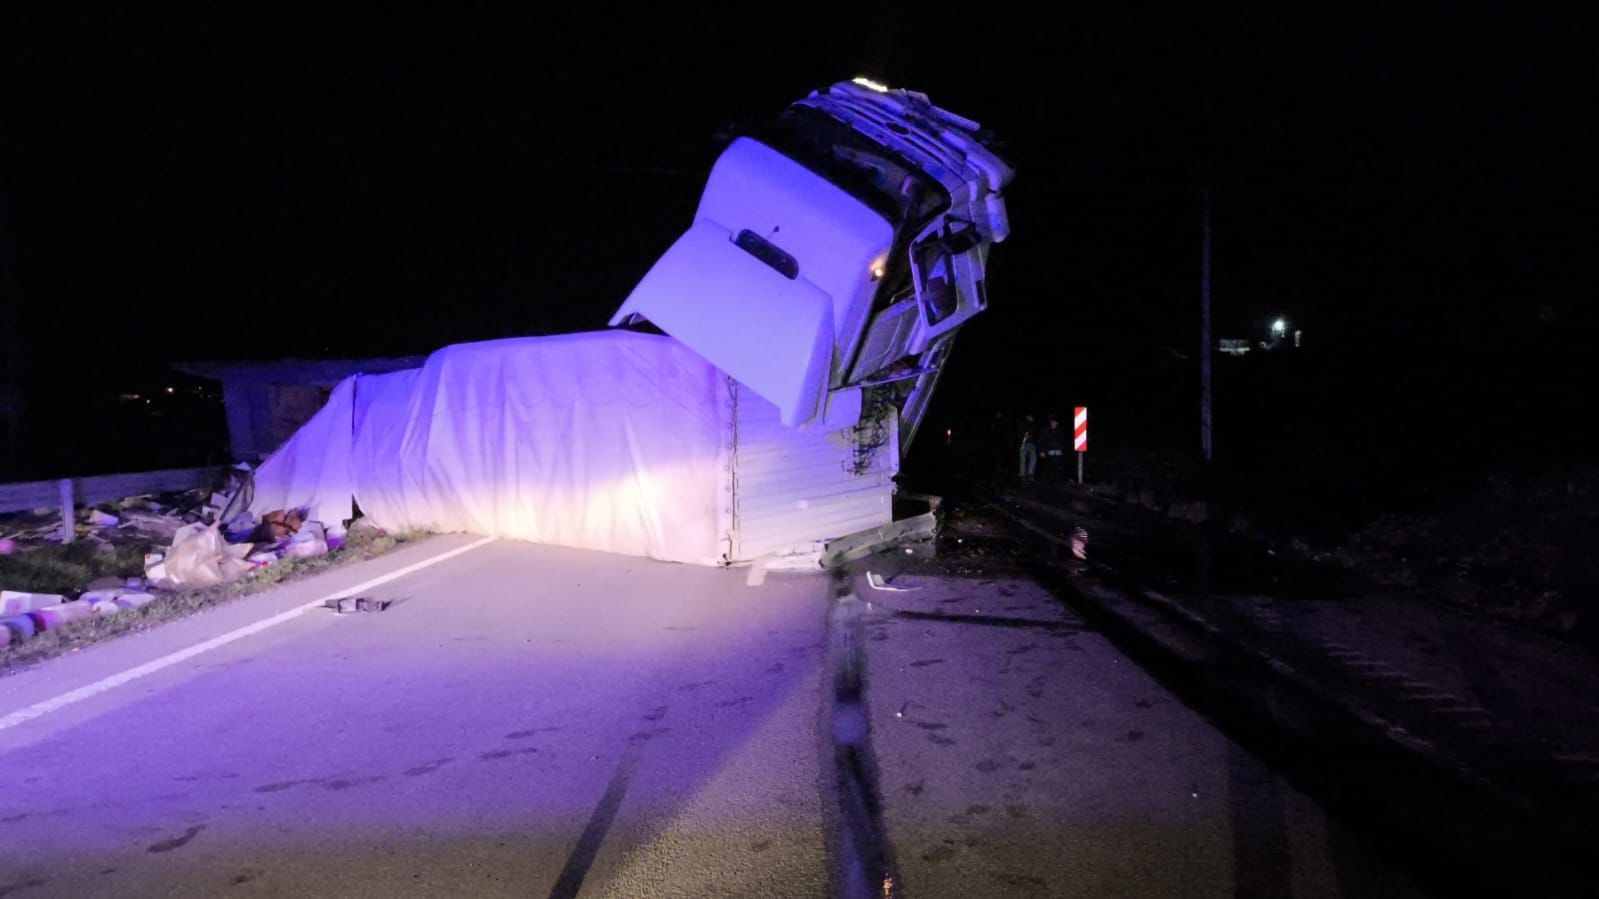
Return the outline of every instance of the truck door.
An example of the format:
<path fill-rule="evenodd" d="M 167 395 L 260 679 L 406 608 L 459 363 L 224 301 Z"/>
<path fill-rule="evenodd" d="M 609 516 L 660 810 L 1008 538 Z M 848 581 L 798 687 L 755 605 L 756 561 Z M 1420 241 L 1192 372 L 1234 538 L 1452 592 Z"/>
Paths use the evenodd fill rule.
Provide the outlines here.
<path fill-rule="evenodd" d="M 804 278 L 795 260 L 780 247 L 781 233 L 768 237 L 745 230 L 735 234 L 713 221 L 701 219 L 659 259 L 609 322 L 613 325 L 646 319 L 778 407 L 784 425 L 802 425 L 818 415 L 827 389 L 834 344 L 833 303 L 831 296 Z"/>

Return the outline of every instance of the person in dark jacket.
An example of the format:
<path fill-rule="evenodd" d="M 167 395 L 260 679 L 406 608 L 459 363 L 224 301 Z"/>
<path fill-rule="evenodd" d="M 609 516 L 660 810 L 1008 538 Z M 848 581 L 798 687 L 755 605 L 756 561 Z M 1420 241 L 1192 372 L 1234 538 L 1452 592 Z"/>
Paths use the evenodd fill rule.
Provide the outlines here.
<path fill-rule="evenodd" d="M 1018 424 L 1017 432 L 1019 437 L 1019 475 L 1022 480 L 1034 480 L 1038 456 L 1036 440 L 1037 436 L 1037 430 L 1033 415 L 1025 414 Z"/>
<path fill-rule="evenodd" d="M 1063 430 L 1056 415 L 1050 413 L 1046 418 L 1046 425 L 1038 436 L 1039 471 L 1041 480 L 1057 482 L 1063 480 L 1064 474 L 1065 442 Z"/>

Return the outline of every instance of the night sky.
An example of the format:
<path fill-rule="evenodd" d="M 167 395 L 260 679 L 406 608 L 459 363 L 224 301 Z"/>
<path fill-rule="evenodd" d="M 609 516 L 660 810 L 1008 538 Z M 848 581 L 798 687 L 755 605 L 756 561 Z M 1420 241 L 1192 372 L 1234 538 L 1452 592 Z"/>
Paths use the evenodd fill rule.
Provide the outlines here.
<path fill-rule="evenodd" d="M 689 221 L 705 175 L 731 130 L 829 83 L 863 73 L 916 91 L 995 130 L 1019 173 L 1009 193 L 1014 238 L 994 251 L 989 311 L 965 331 L 935 411 L 942 422 L 991 410 L 1096 404 L 1109 428 L 1192 441 L 1201 189 L 1214 191 L 1216 336 L 1259 336 L 1260 323 L 1281 314 L 1306 333 L 1299 359 L 1237 383 L 1356 443 L 1381 440 L 1367 429 L 1334 427 L 1367 407 L 1397 445 L 1489 454 L 1501 443 L 1490 407 L 1506 403 L 1525 419 L 1526 444 L 1561 452 L 1589 399 L 1594 194 L 1583 136 L 1597 98 L 1593 51 L 1573 23 L 1445 11 L 1402 19 L 1340 7 L 1323 20 L 1106 7 L 1046 18 L 994 4 L 877 3 L 848 7 L 724 7 L 717 13 L 652 16 L 591 3 L 587 21 L 557 22 L 546 13 L 325 16 L 113 10 L 79 18 L 45 3 L 2 24 L 5 117 L 0 130 L 0 352 L 30 397 L 18 471 L 54 473 L 51 458 L 94 467 L 103 457 L 61 448 L 103 432 L 116 393 L 168 381 L 173 360 L 405 355 L 458 341 L 597 328 Z M 156 431 L 177 463 L 196 457 L 192 436 Z"/>

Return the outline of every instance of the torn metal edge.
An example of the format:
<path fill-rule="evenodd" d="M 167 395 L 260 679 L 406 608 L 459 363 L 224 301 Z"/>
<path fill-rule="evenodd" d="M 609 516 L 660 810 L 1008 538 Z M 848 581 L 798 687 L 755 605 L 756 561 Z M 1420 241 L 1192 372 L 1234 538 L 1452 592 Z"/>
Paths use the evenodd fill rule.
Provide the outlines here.
<path fill-rule="evenodd" d="M 934 538 L 942 522 L 942 497 L 928 494 L 905 493 L 900 495 L 901 499 L 928 503 L 928 511 L 923 513 L 843 537 L 827 543 L 820 560 L 821 567 L 830 569 L 847 562 L 867 557 L 885 549 L 905 544 L 929 541 Z"/>

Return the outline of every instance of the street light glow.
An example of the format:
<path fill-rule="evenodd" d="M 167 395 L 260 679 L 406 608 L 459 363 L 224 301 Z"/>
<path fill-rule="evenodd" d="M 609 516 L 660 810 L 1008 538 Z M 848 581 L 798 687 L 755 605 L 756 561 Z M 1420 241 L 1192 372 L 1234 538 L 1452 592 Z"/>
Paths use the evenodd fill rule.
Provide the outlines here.
<path fill-rule="evenodd" d="M 1285 333 L 1287 325 L 1285 320 L 1279 317 L 1272 325 L 1272 331 L 1277 334 L 1280 335 Z"/>

